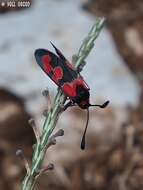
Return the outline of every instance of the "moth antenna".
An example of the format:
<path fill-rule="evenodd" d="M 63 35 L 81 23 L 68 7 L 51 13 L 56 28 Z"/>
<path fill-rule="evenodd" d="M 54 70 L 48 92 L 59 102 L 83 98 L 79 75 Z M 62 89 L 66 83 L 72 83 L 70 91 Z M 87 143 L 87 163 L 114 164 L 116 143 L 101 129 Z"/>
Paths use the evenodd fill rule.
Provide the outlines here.
<path fill-rule="evenodd" d="M 51 44 L 55 50 L 57 54 L 57 56 L 58 54 L 60 58 L 65 61 L 66 59 L 59 49 L 50 41 Z"/>
<path fill-rule="evenodd" d="M 103 108 L 107 107 L 110 101 L 109 100 L 105 102 L 101 105 L 97 104 L 93 105 L 89 105 L 89 107 L 96 107 L 94 106 L 98 107 Z"/>
<path fill-rule="evenodd" d="M 84 150 L 85 148 L 85 139 L 87 128 L 89 121 L 89 109 L 87 109 L 87 119 L 85 129 L 82 137 L 81 144 L 81 149 Z"/>

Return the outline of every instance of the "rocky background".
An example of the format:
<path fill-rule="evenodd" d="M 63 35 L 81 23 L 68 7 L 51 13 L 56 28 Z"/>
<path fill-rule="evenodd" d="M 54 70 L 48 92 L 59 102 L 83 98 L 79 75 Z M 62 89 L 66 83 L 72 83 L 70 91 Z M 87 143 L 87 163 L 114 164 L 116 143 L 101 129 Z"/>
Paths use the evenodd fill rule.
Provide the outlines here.
<path fill-rule="evenodd" d="M 32 130 L 28 123 L 29 118 L 33 117 L 40 130 L 44 119 L 43 110 L 47 108 L 47 102 L 41 94 L 42 90 L 47 86 L 50 90 L 51 97 L 55 94 L 56 89 L 54 84 L 44 74 L 36 64 L 33 56 L 34 50 L 41 47 L 53 50 L 49 45 L 49 41 L 51 41 L 64 52 L 65 56 L 70 60 L 72 55 L 76 52 L 80 46 L 82 40 L 89 30 L 95 20 L 96 16 L 105 16 L 107 19 L 105 27 L 97 40 L 94 48 L 87 60 L 87 65 L 82 74 L 85 78 L 91 89 L 91 101 L 99 103 L 109 99 L 111 103 L 107 109 L 103 110 L 90 109 L 90 120 L 85 151 L 80 151 L 80 142 L 86 119 L 86 113 L 78 108 L 71 108 L 62 115 L 58 123 L 57 128 L 63 128 L 65 132 L 65 136 L 58 139 L 58 144 L 48 150 L 44 165 L 50 162 L 54 163 L 55 167 L 54 171 L 51 171 L 40 178 L 36 188 L 41 190 L 52 189 L 79 190 L 83 189 L 88 190 L 139 190 L 143 188 L 143 130 L 142 125 L 143 121 L 143 103 L 142 99 L 143 93 L 142 77 L 143 37 L 142 33 L 143 11 L 143 5 L 142 1 L 127 0 L 125 1 L 108 0 L 104 1 L 100 0 L 79 1 L 71 0 L 54 1 L 46 0 L 40 1 L 32 0 L 30 8 L 22 9 L 18 9 L 0 8 L 1 13 L 0 18 L 0 34 L 1 38 L 0 47 L 0 74 L 1 78 L 0 83 L 0 153 L 0 190 L 16 190 L 20 189 L 20 183 L 25 173 L 24 163 L 14 155 L 17 149 L 22 149 L 26 158 L 30 161 L 32 153 L 32 146 L 35 142 L 35 138 Z"/>

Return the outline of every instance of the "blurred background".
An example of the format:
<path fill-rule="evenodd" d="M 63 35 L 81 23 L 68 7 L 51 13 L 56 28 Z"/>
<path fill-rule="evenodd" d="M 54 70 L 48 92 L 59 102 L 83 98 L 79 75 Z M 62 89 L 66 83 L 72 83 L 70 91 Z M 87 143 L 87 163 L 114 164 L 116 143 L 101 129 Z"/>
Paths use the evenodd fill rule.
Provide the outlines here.
<path fill-rule="evenodd" d="M 44 163 L 46 165 L 51 162 L 55 164 L 55 169 L 41 177 L 38 182 L 36 188 L 42 190 L 50 189 L 53 190 L 106 190 L 143 190 L 143 77 L 143 0 L 71 0 L 30 0 L 30 8 L 11 7 L 7 6 L 7 1 L 1 1 L 0 2 L 0 190 L 16 190 L 20 189 L 20 184 L 25 174 L 25 170 L 22 161 L 14 155 L 17 149 L 22 149 L 27 159 L 30 161 L 32 154 L 32 146 L 35 141 L 34 135 L 32 130 L 28 123 L 28 119 L 32 117 L 35 119 L 37 126 L 41 129 L 44 119 L 43 112 L 47 107 L 47 101 L 42 95 L 41 91 L 48 87 L 51 97 L 54 97 L 57 87 L 44 73 L 37 65 L 35 61 L 34 54 L 35 49 L 40 48 L 44 48 L 54 51 L 49 42 L 52 41 L 63 53 L 71 61 L 72 55 L 77 52 L 84 38 L 87 34 L 95 21 L 97 16 L 102 16 L 106 17 L 106 23 L 104 28 L 98 38 L 92 51 L 87 59 L 87 63 L 82 73 L 91 90 L 91 103 L 101 103 L 110 99 L 110 105 L 105 110 L 95 109 L 90 109 L 90 119 L 86 141 L 86 151 L 80 151 L 80 143 L 86 120 L 86 112 L 78 108 L 72 108 L 63 113 L 58 122 L 57 128 L 63 128 L 65 132 L 64 137 L 58 139 L 57 145 L 48 150 Z"/>

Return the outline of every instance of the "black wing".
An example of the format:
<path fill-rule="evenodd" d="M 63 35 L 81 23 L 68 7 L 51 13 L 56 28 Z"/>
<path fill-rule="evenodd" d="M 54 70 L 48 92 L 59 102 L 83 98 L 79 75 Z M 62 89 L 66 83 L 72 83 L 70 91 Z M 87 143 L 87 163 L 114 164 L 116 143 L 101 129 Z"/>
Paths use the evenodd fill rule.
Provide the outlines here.
<path fill-rule="evenodd" d="M 48 76 L 60 87 L 66 82 L 71 82 L 78 77 L 79 74 L 78 73 L 73 67 L 64 57 L 64 55 L 61 59 L 61 56 L 58 56 L 48 50 L 42 49 L 37 49 L 35 52 L 35 56 L 36 60 L 39 65 Z"/>

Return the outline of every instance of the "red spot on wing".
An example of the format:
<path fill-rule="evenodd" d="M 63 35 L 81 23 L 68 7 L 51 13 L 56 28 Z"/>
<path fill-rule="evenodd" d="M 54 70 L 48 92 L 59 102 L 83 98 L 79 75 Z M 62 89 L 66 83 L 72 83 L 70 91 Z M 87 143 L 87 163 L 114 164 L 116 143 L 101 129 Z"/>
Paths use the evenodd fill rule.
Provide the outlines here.
<path fill-rule="evenodd" d="M 75 86 L 80 85 L 85 86 L 83 87 L 89 90 L 89 87 L 88 86 L 82 77 L 81 76 L 79 77 L 73 81 L 73 85 Z"/>
<path fill-rule="evenodd" d="M 79 77 L 73 81 L 73 85 L 75 89 L 77 85 L 84 85 L 84 83 L 83 79 L 82 79 Z"/>
<path fill-rule="evenodd" d="M 62 88 L 62 89 L 69 97 L 73 97 L 76 96 L 76 89 L 75 89 L 72 87 L 74 86 L 69 83 L 65 83 Z"/>
<path fill-rule="evenodd" d="M 65 83 L 62 88 L 63 91 L 70 97 L 74 97 L 78 94 L 76 94 L 76 89 L 77 85 L 83 85 L 83 81 L 79 78 L 78 78 L 74 80 L 70 83 Z"/>
<path fill-rule="evenodd" d="M 52 66 L 50 65 L 51 59 L 52 58 L 48 55 L 45 55 L 42 57 L 43 67 L 45 71 L 45 72 L 50 73 L 48 72 L 52 71 Z"/>
<path fill-rule="evenodd" d="M 43 57 L 42 55 L 42 61 L 45 63 L 50 63 L 51 59 L 52 58 L 48 55 L 44 55 Z"/>
<path fill-rule="evenodd" d="M 59 78 L 60 79 L 62 79 L 63 75 L 63 71 L 61 67 L 59 66 L 55 68 L 54 71 L 54 75 L 58 81 Z"/>
<path fill-rule="evenodd" d="M 74 80 L 70 83 L 66 83 L 62 86 L 62 90 L 70 97 L 74 97 L 78 95 L 77 94 L 76 89 L 78 85 L 80 85 L 87 89 L 88 89 L 86 85 L 85 86 L 85 81 L 80 77 L 78 77 L 78 78 Z"/>
<path fill-rule="evenodd" d="M 52 75 L 51 79 L 57 83 L 58 83 L 58 81 L 60 78 L 61 80 L 63 76 L 63 72 L 61 67 L 59 66 L 57 67 L 55 67 L 53 71 L 53 75 Z"/>

